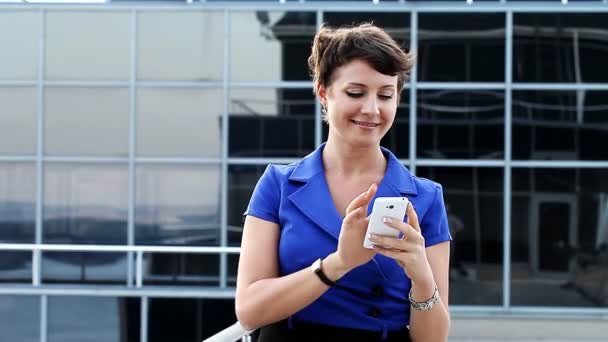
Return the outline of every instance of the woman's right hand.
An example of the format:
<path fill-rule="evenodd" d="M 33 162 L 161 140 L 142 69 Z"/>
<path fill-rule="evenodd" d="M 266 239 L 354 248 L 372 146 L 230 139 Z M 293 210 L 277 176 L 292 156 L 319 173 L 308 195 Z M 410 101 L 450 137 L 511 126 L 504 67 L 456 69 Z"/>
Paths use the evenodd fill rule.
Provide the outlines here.
<path fill-rule="evenodd" d="M 361 194 L 351 201 L 346 210 L 339 237 L 337 251 L 326 258 L 324 262 L 325 268 L 328 269 L 328 276 L 334 275 L 333 280 L 341 278 L 344 274 L 357 267 L 370 261 L 376 253 L 374 250 L 368 249 L 363 247 L 363 243 L 367 229 L 369 218 L 367 214 L 369 204 L 374 197 L 377 190 L 377 186 L 374 182 L 367 191 Z"/>

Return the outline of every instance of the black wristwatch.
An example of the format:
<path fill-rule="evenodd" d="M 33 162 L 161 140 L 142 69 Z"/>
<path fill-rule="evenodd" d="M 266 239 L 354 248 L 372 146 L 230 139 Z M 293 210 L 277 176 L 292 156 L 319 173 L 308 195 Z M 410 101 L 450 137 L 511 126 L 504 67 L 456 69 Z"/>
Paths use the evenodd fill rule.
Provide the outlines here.
<path fill-rule="evenodd" d="M 318 258 L 313 264 L 313 268 L 314 272 L 319 278 L 323 283 L 331 287 L 335 286 L 336 282 L 333 281 L 327 277 L 323 270 L 322 265 L 322 258 Z"/>

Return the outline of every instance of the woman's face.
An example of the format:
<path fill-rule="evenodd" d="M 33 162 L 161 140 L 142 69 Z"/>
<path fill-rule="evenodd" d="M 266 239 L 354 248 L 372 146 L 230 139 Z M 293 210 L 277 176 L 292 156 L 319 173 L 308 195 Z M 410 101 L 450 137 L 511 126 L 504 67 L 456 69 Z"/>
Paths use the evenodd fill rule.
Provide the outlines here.
<path fill-rule="evenodd" d="M 339 139 L 353 146 L 362 147 L 377 145 L 389 129 L 394 121 L 398 98 L 397 83 L 398 77 L 385 75 L 377 71 L 366 62 L 361 60 L 354 60 L 334 70 L 331 85 L 327 88 L 320 86 L 318 92 L 319 97 L 322 103 L 327 109 L 327 119 L 329 126 L 329 134 L 332 139 Z"/>

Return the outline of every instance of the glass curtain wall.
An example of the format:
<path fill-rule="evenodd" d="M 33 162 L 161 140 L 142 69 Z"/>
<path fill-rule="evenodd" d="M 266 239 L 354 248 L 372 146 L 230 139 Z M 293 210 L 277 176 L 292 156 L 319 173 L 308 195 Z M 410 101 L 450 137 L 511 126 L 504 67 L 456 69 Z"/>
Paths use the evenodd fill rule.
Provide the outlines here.
<path fill-rule="evenodd" d="M 394 127 L 382 141 L 414 174 L 442 182 L 452 235 L 451 302 L 453 312 L 500 312 L 592 314 L 608 314 L 608 154 L 604 145 L 608 138 L 608 71 L 603 66 L 608 58 L 608 9 L 599 2 L 596 7 L 546 6 L 547 11 L 526 11 L 526 3 L 468 5 L 456 2 L 439 7 L 419 2 L 416 8 L 396 1 L 338 7 L 319 2 L 303 7 L 296 2 L 249 8 L 240 4 L 219 6 L 210 5 L 163 7 L 152 5 L 145 7 L 0 7 L 0 78 L 0 323 L 0 338 L 17 341 L 81 341 L 85 335 L 93 341 L 198 341 L 234 323 L 233 298 L 244 212 L 255 184 L 268 163 L 286 164 L 305 156 L 326 139 L 327 129 L 321 118 L 306 65 L 312 38 L 323 22 L 335 26 L 371 21 L 387 30 L 405 49 L 417 52 L 417 66 L 403 92 Z M 88 321 L 74 324 L 78 317 L 88 317 Z"/>

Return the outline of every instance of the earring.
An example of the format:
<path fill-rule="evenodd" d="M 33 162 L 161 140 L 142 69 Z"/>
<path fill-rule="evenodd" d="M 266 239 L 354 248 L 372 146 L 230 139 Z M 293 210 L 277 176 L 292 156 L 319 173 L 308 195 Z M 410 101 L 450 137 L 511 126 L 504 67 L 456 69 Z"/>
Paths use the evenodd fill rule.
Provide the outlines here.
<path fill-rule="evenodd" d="M 321 110 L 322 114 L 327 115 L 327 108 L 323 105 L 321 105 Z"/>

